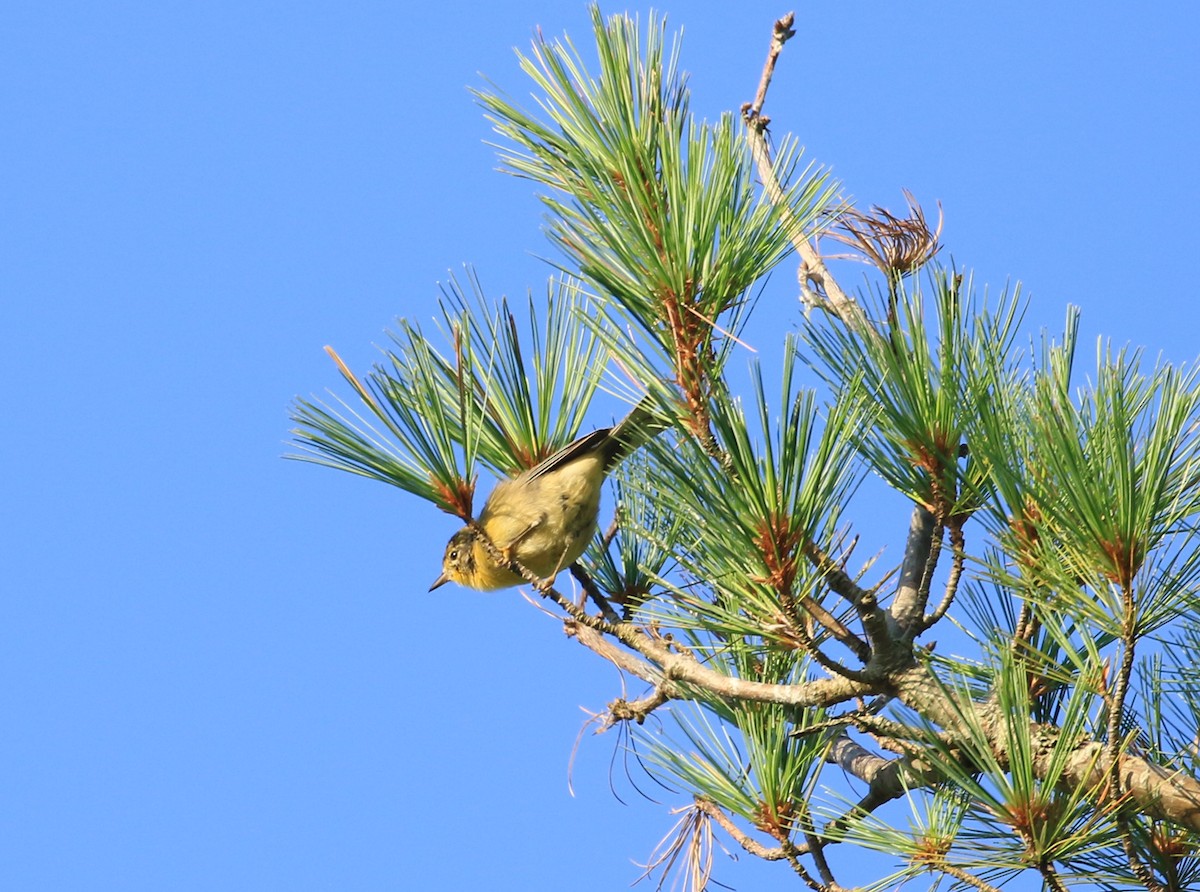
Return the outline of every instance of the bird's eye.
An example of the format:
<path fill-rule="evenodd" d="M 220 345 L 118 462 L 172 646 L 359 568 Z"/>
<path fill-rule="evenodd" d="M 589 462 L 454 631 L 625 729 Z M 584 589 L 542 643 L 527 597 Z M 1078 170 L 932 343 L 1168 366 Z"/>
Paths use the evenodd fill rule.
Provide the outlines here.
<path fill-rule="evenodd" d="M 458 551 L 459 550 L 455 549 L 450 551 L 448 557 L 450 561 L 457 561 L 458 557 Z"/>

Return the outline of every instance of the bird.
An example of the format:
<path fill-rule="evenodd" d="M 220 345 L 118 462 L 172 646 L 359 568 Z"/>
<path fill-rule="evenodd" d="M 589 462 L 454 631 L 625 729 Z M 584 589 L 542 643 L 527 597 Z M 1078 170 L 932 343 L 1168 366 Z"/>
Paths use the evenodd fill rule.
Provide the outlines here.
<path fill-rule="evenodd" d="M 576 439 L 530 469 L 496 484 L 475 524 L 466 525 L 450 538 L 443 555 L 442 572 L 430 587 L 429 592 L 451 581 L 468 588 L 487 591 L 523 584 L 526 580 L 508 566 L 513 561 L 545 580 L 551 578 L 582 556 L 596 529 L 602 486 L 612 468 L 668 426 L 644 398 L 628 415 L 613 427 L 598 429 Z M 485 543 L 484 534 L 507 560 L 499 560 Z"/>

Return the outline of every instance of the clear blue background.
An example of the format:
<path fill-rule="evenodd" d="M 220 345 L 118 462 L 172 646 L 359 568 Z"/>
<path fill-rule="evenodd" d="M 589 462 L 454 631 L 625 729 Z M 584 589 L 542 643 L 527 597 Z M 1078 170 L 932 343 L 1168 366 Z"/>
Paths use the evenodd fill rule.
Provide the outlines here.
<path fill-rule="evenodd" d="M 453 520 L 396 489 L 281 459 L 291 397 L 344 388 L 321 347 L 332 343 L 355 368 L 367 367 L 394 316 L 432 317 L 439 279 L 471 261 L 491 294 L 541 292 L 550 270 L 532 255 L 548 253 L 529 184 L 496 174 L 487 125 L 465 90 L 486 75 L 517 97 L 528 94 L 510 48 L 527 47 L 535 27 L 591 45 L 583 3 L 414 4 L 343 2 L 15 3 L 0 6 L 0 322 L 4 401 L 0 659 L 0 887 L 15 889 L 626 889 L 683 800 L 664 791 L 647 803 L 612 770 L 624 806 L 608 790 L 615 735 L 584 737 L 568 793 L 567 767 L 582 720 L 621 691 L 618 677 L 512 592 L 485 596 L 450 587 L 426 594 Z M 1068 301 L 1083 306 L 1085 341 L 1104 333 L 1180 361 L 1200 354 L 1195 276 L 1200 143 L 1197 5 L 873 3 L 803 6 L 767 103 L 777 133 L 793 130 L 860 202 L 902 208 L 901 187 L 945 208 L 947 255 L 995 285 L 1020 278 L 1032 294 L 1031 323 L 1059 328 Z M 711 118 L 753 97 L 773 21 L 787 4 L 682 0 L 662 6 L 685 36 L 697 113 Z M 765 357 L 800 319 L 790 261 L 764 296 L 753 338 Z M 795 887 L 786 866 L 719 858 L 718 877 L 740 888 Z M 872 521 L 895 557 L 907 522 L 904 510 Z M 845 885 L 877 876 L 847 851 L 833 854 Z"/>

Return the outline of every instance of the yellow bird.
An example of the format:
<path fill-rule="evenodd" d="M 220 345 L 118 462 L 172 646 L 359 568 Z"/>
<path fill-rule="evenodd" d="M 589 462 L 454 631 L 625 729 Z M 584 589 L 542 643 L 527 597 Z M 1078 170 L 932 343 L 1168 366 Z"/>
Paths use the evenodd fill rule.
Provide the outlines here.
<path fill-rule="evenodd" d="M 596 527 L 602 487 L 609 470 L 667 426 L 643 401 L 614 427 L 596 430 L 575 440 L 530 469 L 497 484 L 478 518 L 478 525 L 505 556 L 543 578 L 551 578 L 578 559 L 586 549 Z M 520 584 L 526 580 L 492 556 L 475 526 L 466 526 L 451 537 L 445 549 L 441 572 L 429 591 L 451 581 L 477 590 L 493 590 Z"/>

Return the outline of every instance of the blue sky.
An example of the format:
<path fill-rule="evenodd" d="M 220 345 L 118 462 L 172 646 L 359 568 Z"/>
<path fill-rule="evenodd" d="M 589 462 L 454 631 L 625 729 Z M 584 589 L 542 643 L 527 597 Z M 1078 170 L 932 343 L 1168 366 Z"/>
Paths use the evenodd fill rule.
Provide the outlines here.
<path fill-rule="evenodd" d="M 365 369 L 395 316 L 431 319 L 440 280 L 470 261 L 490 294 L 541 292 L 549 274 L 539 208 L 526 183 L 496 174 L 487 125 L 465 89 L 487 77 L 518 97 L 528 92 L 511 47 L 527 47 L 535 27 L 590 42 L 584 3 L 401 4 L 343 3 L 10 3 L 1 8 L 0 292 L 8 414 L 3 440 L 3 618 L 0 622 L 0 886 L 16 889 L 625 889 L 682 802 L 666 792 L 647 803 L 610 767 L 616 736 L 583 739 L 568 792 L 567 767 L 584 714 L 620 694 L 620 680 L 513 592 L 483 595 L 450 587 L 425 593 L 454 520 L 396 489 L 284 460 L 290 399 L 341 387 L 323 344 Z M 1104 334 L 1179 362 L 1200 354 L 1193 281 L 1200 188 L 1200 67 L 1194 45 L 1200 14 L 1193 3 L 1018 4 L 824 4 L 798 9 L 798 38 L 786 48 L 767 108 L 777 132 L 793 131 L 859 202 L 902 208 L 901 188 L 945 208 L 947 255 L 995 286 L 1020 279 L 1031 295 L 1030 323 L 1059 328 L 1067 302 L 1082 306 L 1085 346 Z M 752 98 L 773 21 L 787 5 L 684 0 L 659 7 L 685 32 L 684 55 L 698 114 L 711 118 Z M 767 290 L 756 325 L 765 354 L 799 320 L 790 262 Z M 720 863 L 717 877 L 739 888 L 788 888 L 787 869 L 742 858 Z M 871 879 L 842 852 L 845 884 Z M 908 521 L 901 511 L 888 528 L 895 555 Z"/>

